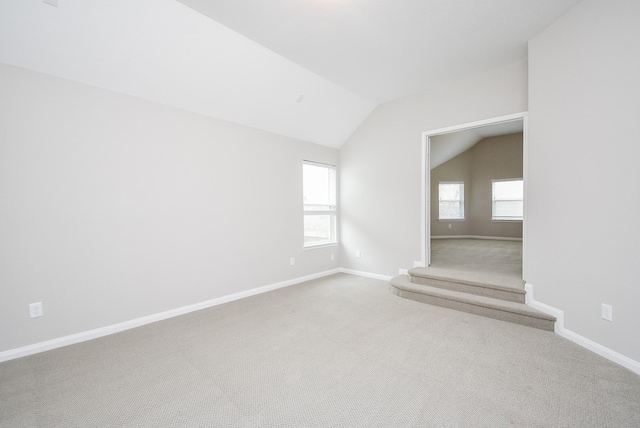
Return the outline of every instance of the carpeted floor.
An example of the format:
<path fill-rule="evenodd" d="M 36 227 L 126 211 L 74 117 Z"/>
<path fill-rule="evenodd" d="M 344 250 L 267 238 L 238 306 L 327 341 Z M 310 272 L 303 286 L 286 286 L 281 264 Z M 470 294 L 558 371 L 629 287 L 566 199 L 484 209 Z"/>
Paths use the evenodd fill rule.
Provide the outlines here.
<path fill-rule="evenodd" d="M 431 265 L 427 268 L 432 275 L 441 276 L 506 286 L 524 289 L 524 284 L 522 280 L 522 241 L 512 241 L 477 239 L 431 239 Z"/>
<path fill-rule="evenodd" d="M 339 274 L 219 306 L 92 341 L 0 364 L 0 427 L 110 427 L 546 427 L 640 427 L 640 376 L 549 332 L 418 303 L 391 295 L 388 282 Z"/>

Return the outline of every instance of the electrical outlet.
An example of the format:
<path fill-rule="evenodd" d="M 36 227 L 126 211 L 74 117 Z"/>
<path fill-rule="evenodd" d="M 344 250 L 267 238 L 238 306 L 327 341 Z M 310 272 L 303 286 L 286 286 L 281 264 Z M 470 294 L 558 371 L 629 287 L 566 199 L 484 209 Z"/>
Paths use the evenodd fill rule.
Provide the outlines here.
<path fill-rule="evenodd" d="M 40 302 L 36 303 L 33 303 L 29 305 L 30 314 L 30 318 L 34 318 L 43 316 L 42 303 Z"/>
<path fill-rule="evenodd" d="M 355 254 L 356 258 L 361 258 L 361 252 L 360 250 L 356 250 Z"/>
<path fill-rule="evenodd" d="M 330 256 L 331 261 L 332 260 L 335 260 L 335 254 L 332 253 Z"/>
<path fill-rule="evenodd" d="M 295 265 L 295 259 L 296 258 L 292 257 L 290 259 L 290 265 L 293 266 Z"/>
<path fill-rule="evenodd" d="M 602 303 L 602 318 L 608 321 L 612 321 L 612 307 L 613 306 Z"/>

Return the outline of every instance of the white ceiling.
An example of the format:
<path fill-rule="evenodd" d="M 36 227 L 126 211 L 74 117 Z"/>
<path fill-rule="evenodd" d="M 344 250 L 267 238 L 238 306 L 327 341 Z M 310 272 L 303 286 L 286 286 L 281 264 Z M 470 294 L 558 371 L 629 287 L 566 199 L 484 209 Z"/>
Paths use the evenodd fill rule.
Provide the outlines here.
<path fill-rule="evenodd" d="M 527 41 L 577 4 L 579 0 L 258 0 L 178 0 L 222 24 L 360 96 L 377 104 L 438 87 L 464 77 L 520 61 L 527 57 Z"/>
<path fill-rule="evenodd" d="M 99 87 L 295 138 L 339 148 L 378 103 L 438 87 L 467 76 L 526 59 L 526 42 L 580 1 L 574 0 L 181 0 L 57 0 L 57 8 L 40 0 L 0 0 L 0 62 Z"/>
<path fill-rule="evenodd" d="M 56 8 L 37 0 L 0 0 L 0 62 L 107 89 L 299 139 L 334 147 L 339 147 L 375 107 L 374 103 L 356 95 L 343 88 L 242 36 L 174 0 L 59 0 Z M 304 95 L 302 102 L 297 102 L 300 95 Z"/>

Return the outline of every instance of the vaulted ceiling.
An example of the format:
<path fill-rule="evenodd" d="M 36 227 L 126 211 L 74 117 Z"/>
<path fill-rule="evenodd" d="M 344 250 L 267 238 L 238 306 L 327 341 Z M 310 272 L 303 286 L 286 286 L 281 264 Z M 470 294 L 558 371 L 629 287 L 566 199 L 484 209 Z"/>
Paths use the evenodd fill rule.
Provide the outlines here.
<path fill-rule="evenodd" d="M 458 79 L 527 59 L 527 41 L 577 4 L 580 0 L 179 0 L 47 0 L 48 5 L 42 0 L 1 0 L 0 5 L 0 62 L 127 94 L 233 122 L 332 147 L 339 147 L 379 103 L 438 88 Z"/>
<path fill-rule="evenodd" d="M 364 98 L 379 103 L 425 91 L 464 77 L 523 60 L 527 55 L 527 41 L 580 1 L 576 0 L 274 0 L 177 0 L 222 24 Z"/>
<path fill-rule="evenodd" d="M 430 138 L 430 170 L 468 150 L 485 138 L 506 135 L 523 132 L 524 124 L 523 118 L 505 122 L 481 126 L 463 130 L 436 135 Z"/>

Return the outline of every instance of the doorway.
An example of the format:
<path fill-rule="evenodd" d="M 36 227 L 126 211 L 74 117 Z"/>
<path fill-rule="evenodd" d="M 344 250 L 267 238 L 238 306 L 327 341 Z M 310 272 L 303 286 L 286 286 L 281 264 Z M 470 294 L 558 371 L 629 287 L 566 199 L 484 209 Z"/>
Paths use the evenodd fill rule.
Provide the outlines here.
<path fill-rule="evenodd" d="M 479 139 L 518 132 L 522 131 L 522 175 L 524 191 L 524 214 L 522 222 L 522 280 L 526 274 L 526 199 L 527 177 L 527 112 L 516 114 L 424 132 L 422 143 L 422 226 L 422 258 L 421 262 L 424 267 L 430 266 L 432 261 L 432 231 L 431 227 L 432 213 L 432 185 L 431 169 L 464 152 L 477 143 Z"/>

